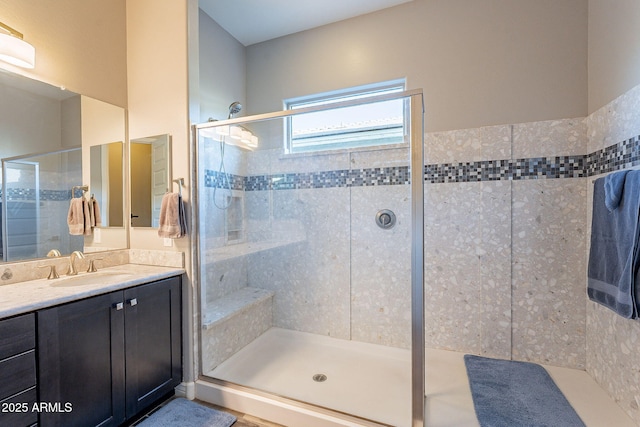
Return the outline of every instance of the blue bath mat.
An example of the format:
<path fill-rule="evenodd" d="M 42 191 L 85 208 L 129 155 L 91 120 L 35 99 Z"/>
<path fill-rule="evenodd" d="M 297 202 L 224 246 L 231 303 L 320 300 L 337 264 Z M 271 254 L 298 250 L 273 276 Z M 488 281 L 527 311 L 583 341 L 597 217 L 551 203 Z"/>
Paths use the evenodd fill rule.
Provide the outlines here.
<path fill-rule="evenodd" d="M 470 355 L 464 357 L 477 418 L 482 427 L 584 427 L 585 425 L 547 372 L 542 366 L 532 363 L 493 359 Z"/>
<path fill-rule="evenodd" d="M 230 414 L 213 409 L 188 400 L 183 398 L 176 398 L 171 401 L 154 412 L 141 422 L 134 425 L 138 427 L 229 427 L 236 421 L 236 417 Z"/>

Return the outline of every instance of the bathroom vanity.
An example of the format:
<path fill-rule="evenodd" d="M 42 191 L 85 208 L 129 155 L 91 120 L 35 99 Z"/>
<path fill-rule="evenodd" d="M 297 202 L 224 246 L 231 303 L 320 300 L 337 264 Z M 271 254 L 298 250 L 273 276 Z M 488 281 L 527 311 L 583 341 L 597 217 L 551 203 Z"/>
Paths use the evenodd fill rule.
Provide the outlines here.
<path fill-rule="evenodd" d="M 3 286 L 0 306 L 0 425 L 23 426 L 117 426 L 132 418 L 169 393 L 180 383 L 182 375 L 181 330 L 181 269 L 126 265 L 71 277 L 67 276 L 52 280 L 39 280 Z"/>

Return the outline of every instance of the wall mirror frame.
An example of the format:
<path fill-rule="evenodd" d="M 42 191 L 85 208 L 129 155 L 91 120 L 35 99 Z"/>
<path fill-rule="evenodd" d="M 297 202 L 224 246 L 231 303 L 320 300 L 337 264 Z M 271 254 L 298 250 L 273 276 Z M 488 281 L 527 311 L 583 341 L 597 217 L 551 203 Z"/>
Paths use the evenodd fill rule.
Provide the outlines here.
<path fill-rule="evenodd" d="M 171 157 L 171 134 L 160 134 L 147 137 L 132 139 L 130 143 L 130 174 L 131 190 L 130 194 L 131 206 L 131 227 L 140 228 L 158 228 L 162 198 L 166 192 L 171 191 L 172 184 Z"/>
<path fill-rule="evenodd" d="M 86 197 L 90 197 L 90 147 L 116 141 L 126 146 L 126 125 L 124 108 L 110 104 L 6 70 L 0 70 L 0 157 L 3 161 L 3 173 L 0 179 L 3 188 L 2 225 L 2 262 L 26 261 L 45 257 L 51 249 L 57 249 L 65 256 L 76 250 L 95 252 L 128 248 L 128 228 L 125 221 L 118 227 L 97 228 L 89 235 L 71 235 L 67 222 L 70 201 L 74 187 L 86 188 Z M 17 223 L 23 231 L 18 235 L 12 235 L 8 230 L 17 230 Z M 122 196 L 121 217 L 126 211 Z M 79 197 L 84 193 L 77 189 L 74 196 Z M 121 174 L 122 181 L 126 175 L 124 169 Z M 123 169 L 129 164 L 121 162 Z M 8 216 L 13 222 L 7 225 Z M 121 194 L 125 193 L 121 182 Z M 102 210 L 109 210 L 108 204 Z"/>

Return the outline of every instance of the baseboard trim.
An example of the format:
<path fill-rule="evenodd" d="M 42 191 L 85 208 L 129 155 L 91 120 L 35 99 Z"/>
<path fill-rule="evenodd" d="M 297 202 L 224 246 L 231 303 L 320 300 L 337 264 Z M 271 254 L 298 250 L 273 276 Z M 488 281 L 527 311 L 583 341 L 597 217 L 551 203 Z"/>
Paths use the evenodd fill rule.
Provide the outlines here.
<path fill-rule="evenodd" d="M 181 382 L 175 389 L 175 395 L 180 397 L 184 397 L 190 400 L 195 399 L 196 391 L 196 382 Z"/>

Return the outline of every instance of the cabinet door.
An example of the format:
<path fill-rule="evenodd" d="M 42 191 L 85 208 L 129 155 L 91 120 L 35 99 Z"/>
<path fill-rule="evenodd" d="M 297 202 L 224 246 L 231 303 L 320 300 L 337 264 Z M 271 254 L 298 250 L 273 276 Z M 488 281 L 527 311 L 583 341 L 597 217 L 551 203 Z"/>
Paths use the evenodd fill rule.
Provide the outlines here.
<path fill-rule="evenodd" d="M 37 401 L 36 380 L 36 357 L 35 353 L 36 339 L 36 332 L 35 315 L 32 313 L 0 321 L 0 402 L 1 406 L 0 415 L 0 426 L 30 426 L 38 421 L 38 412 L 33 410 L 33 404 Z"/>
<path fill-rule="evenodd" d="M 125 398 L 124 377 L 124 309 L 116 305 L 123 302 L 123 293 L 121 291 L 42 310 L 37 313 L 38 337 L 40 402 L 59 406 L 54 410 L 41 413 L 40 423 L 41 427 L 56 426 L 70 427 L 105 426 L 117 426 L 125 420 L 125 412 L 123 403 Z"/>
<path fill-rule="evenodd" d="M 126 380 L 127 414 L 128 418 L 144 409 L 171 391 L 180 383 L 182 375 L 181 332 L 181 281 L 178 276 L 145 285 L 125 290 L 125 316 Z"/>

